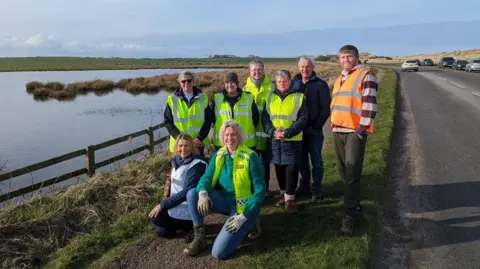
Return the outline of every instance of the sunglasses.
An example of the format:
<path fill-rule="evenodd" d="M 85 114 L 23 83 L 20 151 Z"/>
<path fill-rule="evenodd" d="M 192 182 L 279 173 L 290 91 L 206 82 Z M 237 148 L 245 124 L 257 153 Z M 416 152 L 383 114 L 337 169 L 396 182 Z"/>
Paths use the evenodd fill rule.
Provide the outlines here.
<path fill-rule="evenodd" d="M 188 79 L 186 80 L 181 80 L 180 82 L 184 84 L 188 82 L 189 83 L 193 82 L 192 81 L 192 79 Z"/>

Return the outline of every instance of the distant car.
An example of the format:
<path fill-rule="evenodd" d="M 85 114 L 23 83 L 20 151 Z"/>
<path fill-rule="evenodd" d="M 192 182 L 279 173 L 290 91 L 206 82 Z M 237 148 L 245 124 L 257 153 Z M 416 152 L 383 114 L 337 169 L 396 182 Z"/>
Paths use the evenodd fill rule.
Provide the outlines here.
<path fill-rule="evenodd" d="M 467 64 L 468 64 L 468 61 L 464 60 L 456 60 L 452 65 L 452 69 L 455 70 L 463 70 L 465 69 Z"/>
<path fill-rule="evenodd" d="M 465 70 L 466 72 L 479 71 L 480 71 L 480 59 L 473 59 L 466 65 Z"/>
<path fill-rule="evenodd" d="M 426 66 L 434 66 L 434 64 L 433 60 L 429 59 L 423 59 L 423 65 Z"/>
<path fill-rule="evenodd" d="M 420 69 L 419 68 L 418 60 L 406 60 L 402 63 L 401 70 L 402 72 L 407 71 L 414 71 L 416 72 Z"/>
<path fill-rule="evenodd" d="M 451 68 L 453 63 L 455 62 L 455 59 L 452 57 L 441 57 L 440 61 L 438 63 L 438 67 L 441 68 L 449 67 Z"/>

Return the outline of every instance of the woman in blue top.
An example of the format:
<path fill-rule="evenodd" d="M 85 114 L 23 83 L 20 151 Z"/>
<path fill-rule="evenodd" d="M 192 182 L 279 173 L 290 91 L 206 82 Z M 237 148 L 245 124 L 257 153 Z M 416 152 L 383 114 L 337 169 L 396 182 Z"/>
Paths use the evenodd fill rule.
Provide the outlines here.
<path fill-rule="evenodd" d="M 198 148 L 194 146 L 194 139 L 189 135 L 185 133 L 181 133 L 177 138 L 175 146 L 175 156 L 172 161 L 173 166 L 171 174 L 170 193 L 168 198 L 162 201 L 150 212 L 149 217 L 155 225 L 156 234 L 160 237 L 166 237 L 170 235 L 175 234 L 177 230 L 182 230 L 189 233 L 192 229 L 192 219 L 186 202 L 187 192 L 196 187 L 201 177 L 205 172 L 207 165 L 206 161 L 199 155 Z"/>
<path fill-rule="evenodd" d="M 191 189 L 187 195 L 188 208 L 193 220 L 194 240 L 184 249 L 184 253 L 194 256 L 206 247 L 204 217 L 212 212 L 229 216 L 213 244 L 212 255 L 218 259 L 226 259 L 231 256 L 246 234 L 255 224 L 265 197 L 265 183 L 262 163 L 255 152 L 242 144 L 244 136 L 240 125 L 233 120 L 228 120 L 221 125 L 219 137 L 221 142 L 224 146 L 217 151 L 211 158 L 206 172 L 201 178 L 197 188 Z"/>

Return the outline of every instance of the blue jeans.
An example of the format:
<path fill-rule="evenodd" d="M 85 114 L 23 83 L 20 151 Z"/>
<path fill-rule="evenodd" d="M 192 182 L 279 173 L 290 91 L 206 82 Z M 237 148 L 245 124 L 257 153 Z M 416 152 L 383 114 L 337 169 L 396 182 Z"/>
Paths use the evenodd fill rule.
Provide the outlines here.
<path fill-rule="evenodd" d="M 237 232 L 232 233 L 225 231 L 226 224 L 225 222 L 220 232 L 216 238 L 212 250 L 212 256 L 218 259 L 223 260 L 228 259 L 233 254 L 248 230 L 250 230 L 255 224 L 257 218 L 251 218 L 246 221 Z M 218 213 L 224 215 L 231 216 L 236 214 L 235 205 L 232 205 L 228 202 L 220 191 L 212 190 L 207 192 L 213 204 L 209 211 L 212 213 Z M 194 226 L 203 225 L 204 219 L 199 213 L 197 209 L 198 197 L 198 191 L 194 188 L 187 192 L 187 202 L 189 210 L 193 220 Z"/>
<path fill-rule="evenodd" d="M 309 186 L 313 176 L 313 182 L 311 185 L 312 191 L 323 192 L 323 186 L 322 184 L 324 167 L 323 166 L 322 151 L 324 138 L 323 134 L 320 130 L 319 132 L 313 132 L 303 136 L 303 142 L 302 161 L 300 166 L 300 170 L 301 178 L 300 184 L 304 186 Z M 312 164 L 312 168 L 310 171 L 310 165 L 309 156 Z"/>

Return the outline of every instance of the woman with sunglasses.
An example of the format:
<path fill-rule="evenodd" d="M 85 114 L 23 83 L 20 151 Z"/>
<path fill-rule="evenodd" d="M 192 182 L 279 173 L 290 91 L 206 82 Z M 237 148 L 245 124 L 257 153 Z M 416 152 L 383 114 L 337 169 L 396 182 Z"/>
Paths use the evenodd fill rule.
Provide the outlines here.
<path fill-rule="evenodd" d="M 170 136 L 169 149 L 173 154 L 177 136 L 182 132 L 189 134 L 194 138 L 194 143 L 202 155 L 204 147 L 209 144 L 208 136 L 213 120 L 213 113 L 208 104 L 208 96 L 195 86 L 195 77 L 193 72 L 189 71 L 184 71 L 179 74 L 178 79 L 180 86 L 172 95 L 168 96 L 164 113 L 164 118 L 165 126 Z"/>

